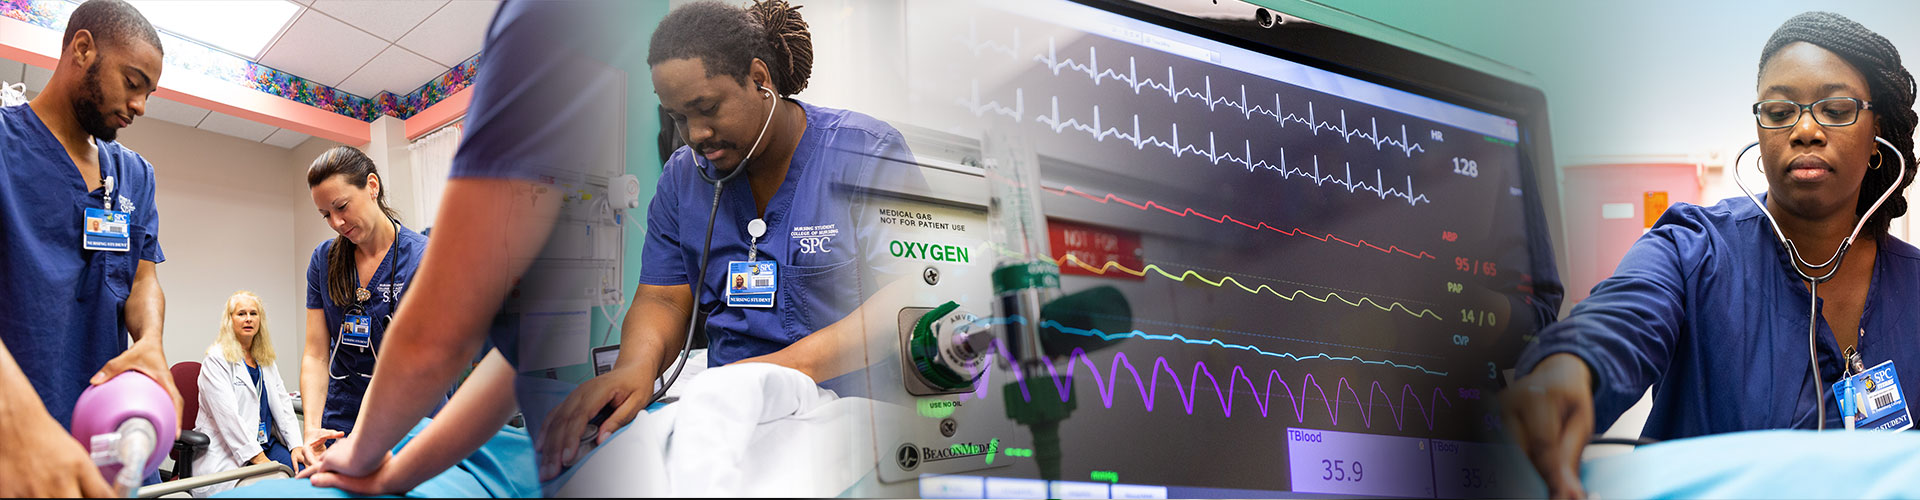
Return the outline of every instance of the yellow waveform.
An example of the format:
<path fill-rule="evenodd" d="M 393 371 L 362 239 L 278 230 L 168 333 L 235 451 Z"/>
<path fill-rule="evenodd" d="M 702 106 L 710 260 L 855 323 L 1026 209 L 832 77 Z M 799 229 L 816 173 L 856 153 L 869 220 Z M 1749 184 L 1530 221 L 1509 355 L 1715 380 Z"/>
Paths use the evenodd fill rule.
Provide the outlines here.
<path fill-rule="evenodd" d="M 1191 270 L 1175 275 L 1155 264 L 1148 264 L 1141 270 L 1130 269 L 1116 262 L 1110 261 L 1099 267 L 1095 267 L 1068 253 L 1055 262 L 1060 265 L 1065 265 L 1069 260 L 1076 266 L 1094 273 L 1105 274 L 1114 269 L 1136 276 L 1145 277 L 1150 271 L 1169 279 L 1184 282 L 1190 277 L 1212 286 L 1224 288 L 1228 283 L 1246 292 L 1258 295 L 1265 293 L 1290 301 L 1295 301 L 1302 296 L 1323 303 L 1329 303 L 1334 300 L 1356 307 L 1369 305 L 1380 310 L 1390 312 L 1396 309 L 1416 317 L 1430 317 L 1436 320 L 1445 321 L 1438 315 L 1426 307 L 1417 313 L 1396 300 L 1384 306 L 1368 297 L 1362 297 L 1357 301 L 1349 300 L 1335 292 L 1328 292 L 1324 297 L 1316 296 L 1303 290 L 1297 289 L 1290 294 L 1284 294 L 1273 288 L 1263 284 L 1251 289 L 1231 276 L 1224 277 L 1214 280 Z"/>

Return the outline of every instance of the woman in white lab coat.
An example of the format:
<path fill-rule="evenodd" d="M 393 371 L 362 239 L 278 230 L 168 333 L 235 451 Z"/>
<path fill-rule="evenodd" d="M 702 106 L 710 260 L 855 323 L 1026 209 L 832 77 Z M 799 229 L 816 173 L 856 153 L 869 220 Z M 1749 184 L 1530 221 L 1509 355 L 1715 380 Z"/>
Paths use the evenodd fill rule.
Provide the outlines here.
<path fill-rule="evenodd" d="M 194 461 L 194 474 L 203 475 L 276 460 L 291 466 L 312 462 L 302 444 L 299 422 L 293 414 L 292 403 L 275 363 L 275 351 L 267 329 L 264 310 L 259 298 L 251 292 L 239 291 L 227 299 L 217 340 L 208 350 L 199 375 L 199 412 L 194 429 L 209 436 L 211 443 L 206 453 Z M 194 497 L 202 497 L 234 488 L 235 482 L 226 482 L 193 490 Z"/>

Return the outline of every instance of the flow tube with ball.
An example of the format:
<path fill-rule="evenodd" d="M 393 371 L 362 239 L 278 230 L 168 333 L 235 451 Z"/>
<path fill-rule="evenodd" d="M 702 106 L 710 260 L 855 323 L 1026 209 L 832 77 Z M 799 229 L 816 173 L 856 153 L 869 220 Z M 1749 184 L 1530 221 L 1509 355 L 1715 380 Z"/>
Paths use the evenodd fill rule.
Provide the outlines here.
<path fill-rule="evenodd" d="M 989 191 L 988 229 L 995 266 L 991 279 L 996 298 L 996 315 L 1006 320 L 1000 322 L 1000 336 L 1017 377 L 1001 389 L 1008 417 L 1032 431 L 1035 461 L 1042 479 L 1059 480 L 1062 453 L 1058 425 L 1070 415 L 1077 405 L 1071 397 L 1072 380 L 1069 375 L 1056 375 L 1044 365 L 1046 354 L 1040 333 L 1042 307 L 1061 296 L 1059 269 L 1050 257 L 1048 236 L 1040 200 L 1041 181 L 1037 157 L 1030 142 L 1021 137 L 998 130 L 989 133 L 982 142 Z M 1028 391 L 1020 390 L 1023 382 Z"/>

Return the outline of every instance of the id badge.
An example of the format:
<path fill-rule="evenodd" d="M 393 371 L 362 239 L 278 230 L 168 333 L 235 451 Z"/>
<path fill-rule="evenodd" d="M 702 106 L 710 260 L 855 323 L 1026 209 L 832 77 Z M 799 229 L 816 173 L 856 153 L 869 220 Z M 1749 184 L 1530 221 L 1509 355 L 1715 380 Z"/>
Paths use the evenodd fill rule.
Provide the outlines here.
<path fill-rule="evenodd" d="M 264 446 L 269 444 L 268 430 L 269 422 L 265 421 L 261 421 L 259 427 L 257 438 L 257 443 Z"/>
<path fill-rule="evenodd" d="M 341 326 L 341 344 L 363 348 L 369 348 L 371 343 L 370 339 L 371 329 L 371 317 L 362 315 L 347 315 Z"/>
<path fill-rule="evenodd" d="M 731 261 L 728 265 L 726 302 L 729 307 L 771 308 L 774 303 L 777 286 L 777 263 L 772 261 Z"/>
<path fill-rule="evenodd" d="M 125 252 L 130 249 L 130 212 L 114 211 L 97 208 L 86 208 L 83 223 L 83 248 L 87 250 Z"/>
<path fill-rule="evenodd" d="M 1895 431 L 1905 430 L 1914 426 L 1899 383 L 1893 361 L 1889 360 L 1863 372 L 1842 380 L 1833 385 L 1835 395 L 1843 411 L 1850 411 L 1855 418 L 1857 429 Z"/>

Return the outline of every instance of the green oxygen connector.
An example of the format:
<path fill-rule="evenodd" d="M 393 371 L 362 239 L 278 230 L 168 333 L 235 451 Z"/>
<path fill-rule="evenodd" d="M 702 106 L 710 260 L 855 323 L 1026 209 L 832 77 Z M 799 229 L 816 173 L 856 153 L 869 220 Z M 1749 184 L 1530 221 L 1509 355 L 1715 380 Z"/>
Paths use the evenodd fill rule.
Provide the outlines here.
<path fill-rule="evenodd" d="M 970 387 L 983 373 L 987 365 L 985 354 L 991 340 L 992 330 L 981 324 L 978 317 L 961 309 L 956 302 L 949 301 L 925 314 L 916 322 L 910 342 L 909 350 L 916 370 L 931 386 L 945 391 Z"/>

